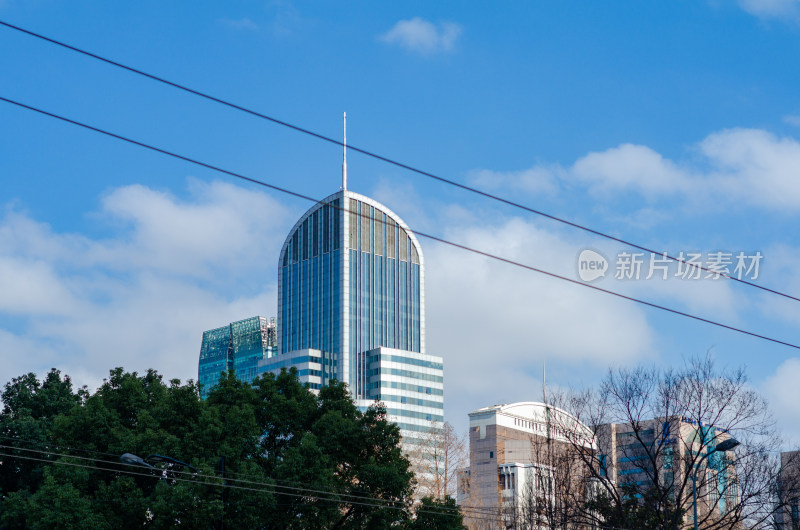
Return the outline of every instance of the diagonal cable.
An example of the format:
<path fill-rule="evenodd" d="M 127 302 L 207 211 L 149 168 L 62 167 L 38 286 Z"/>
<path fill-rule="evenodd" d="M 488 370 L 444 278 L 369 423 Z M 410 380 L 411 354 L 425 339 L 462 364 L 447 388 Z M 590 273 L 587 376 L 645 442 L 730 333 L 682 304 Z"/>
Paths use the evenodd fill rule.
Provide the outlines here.
<path fill-rule="evenodd" d="M 484 197 L 546 218 L 615 242 L 655 255 L 659 255 L 666 259 L 689 266 L 691 270 L 700 269 L 717 277 L 721 277 L 799 302 L 800 298 L 795 296 L 742 279 L 724 272 L 714 270 L 687 261 L 681 257 L 675 257 L 665 252 L 658 252 L 652 249 L 569 220 L 478 189 L 448 178 L 437 175 L 356 146 L 348 145 L 346 148 L 372 158 Z M 0 20 L 0 25 L 7 27 L 86 56 L 200 97 L 294 130 L 327 142 L 344 147 L 344 142 L 310 130 L 183 85 L 82 49 L 43 35 Z"/>
<path fill-rule="evenodd" d="M 444 239 L 440 237 L 414 230 L 409 227 L 409 231 L 419 236 L 495 260 L 608 294 L 636 303 L 682 316 L 743 334 L 796 349 L 800 349 L 798 345 L 773 338 L 667 307 L 576 280 L 519 262 Z M 0 100 L 25 109 L 144 148 L 246 181 L 319 204 L 327 204 L 322 201 L 291 190 L 231 171 L 182 155 L 80 122 L 28 105 L 0 96 Z"/>

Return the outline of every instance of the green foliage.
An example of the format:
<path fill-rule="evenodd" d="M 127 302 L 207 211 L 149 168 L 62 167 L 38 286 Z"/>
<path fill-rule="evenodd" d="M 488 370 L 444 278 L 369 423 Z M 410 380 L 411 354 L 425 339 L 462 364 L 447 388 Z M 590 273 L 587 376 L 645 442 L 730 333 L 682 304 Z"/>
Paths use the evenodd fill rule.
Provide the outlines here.
<path fill-rule="evenodd" d="M 196 383 L 166 382 L 152 369 L 141 375 L 116 368 L 92 396 L 84 390 L 74 391 L 69 378 L 53 370 L 40 383 L 33 373 L 11 380 L 2 395 L 4 407 L 0 416 L 0 452 L 12 455 L 0 457 L 0 528 L 174 528 L 218 528 L 222 521 L 228 528 L 339 528 L 350 529 L 416 526 L 421 517 L 412 522 L 410 500 L 413 475 L 399 447 L 399 429 L 385 420 L 386 411 L 378 406 L 359 412 L 344 385 L 335 382 L 315 395 L 299 382 L 295 370 L 261 377 L 251 386 L 226 373 L 203 402 Z M 197 475 L 187 468 L 160 463 L 161 470 L 123 464 L 118 457 L 124 453 L 167 455 L 196 467 Z M 226 477 L 220 475 L 221 457 L 224 457 Z"/>
<path fill-rule="evenodd" d="M 83 393 L 74 393 L 68 376 L 62 377 L 58 370 L 52 369 L 40 383 L 35 374 L 30 373 L 14 379 L 6 385 L 2 394 L 3 408 L 0 414 L 0 451 L 7 452 L 18 445 L 17 439 L 22 438 L 32 444 L 47 444 L 54 420 L 57 416 L 70 410 L 80 402 Z M 39 488 L 44 479 L 41 464 L 29 461 L 21 461 L 9 462 L 4 459 L 0 462 L 0 493 Z M 38 445 L 39 450 L 44 447 Z"/>
<path fill-rule="evenodd" d="M 413 522 L 408 526 L 409 530 L 462 530 L 466 528 L 463 523 L 463 516 L 452 497 L 448 497 L 444 500 L 439 500 L 432 497 L 424 497 L 416 508 L 416 516 Z"/>

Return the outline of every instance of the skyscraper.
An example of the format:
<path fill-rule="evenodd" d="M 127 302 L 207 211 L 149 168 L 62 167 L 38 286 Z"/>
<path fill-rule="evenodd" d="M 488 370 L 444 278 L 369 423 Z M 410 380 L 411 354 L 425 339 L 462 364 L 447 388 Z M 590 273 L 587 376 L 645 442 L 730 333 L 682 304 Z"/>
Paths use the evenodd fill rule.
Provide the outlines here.
<path fill-rule="evenodd" d="M 250 383 L 264 370 L 259 371 L 259 362 L 276 354 L 276 329 L 275 320 L 257 316 L 228 324 L 222 327 L 203 332 L 198 368 L 198 381 L 201 385 L 201 394 L 204 399 L 211 389 L 218 381 L 221 372 L 233 370 L 237 378 Z"/>
<path fill-rule="evenodd" d="M 298 366 L 302 379 L 314 388 L 335 379 L 346 382 L 358 406 L 364 408 L 377 401 L 385 402 L 391 420 L 398 423 L 406 439 L 433 429 L 435 422 L 443 422 L 443 367 L 441 358 L 426 354 L 425 347 L 424 289 L 424 258 L 417 239 L 400 218 L 380 202 L 350 191 L 344 190 L 325 198 L 302 215 L 286 238 L 279 257 L 277 342 L 278 355 L 262 362 L 263 369 L 276 370 L 284 366 Z"/>
<path fill-rule="evenodd" d="M 363 409 L 378 401 L 385 402 L 390 420 L 399 424 L 405 443 L 409 444 L 422 434 L 431 434 L 443 420 L 443 363 L 441 358 L 427 354 L 425 349 L 424 262 L 419 242 L 403 221 L 387 207 L 372 199 L 347 190 L 346 147 L 342 170 L 342 190 L 320 201 L 303 214 L 293 227 L 282 246 L 278 264 L 278 308 L 276 349 L 243 357 L 241 374 L 236 365 L 239 354 L 235 352 L 234 324 L 204 333 L 198 380 L 209 388 L 218 380 L 220 371 L 236 368 L 236 375 L 250 382 L 257 374 L 295 367 L 301 381 L 316 391 L 333 379 L 347 383 L 356 404 Z"/>

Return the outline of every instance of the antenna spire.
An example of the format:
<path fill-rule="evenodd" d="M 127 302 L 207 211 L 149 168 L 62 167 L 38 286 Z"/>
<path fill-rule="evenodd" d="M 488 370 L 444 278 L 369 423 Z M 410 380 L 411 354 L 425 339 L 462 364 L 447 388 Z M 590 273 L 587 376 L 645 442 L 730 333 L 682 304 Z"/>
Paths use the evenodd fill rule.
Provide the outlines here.
<path fill-rule="evenodd" d="M 347 173 L 346 150 L 346 111 L 343 114 L 343 153 L 342 176 L 342 189 L 343 191 L 347 189 Z"/>
<path fill-rule="evenodd" d="M 547 403 L 546 382 L 546 370 L 545 359 L 543 356 L 542 363 L 542 375 L 543 383 L 542 381 L 543 399 L 546 406 Z"/>

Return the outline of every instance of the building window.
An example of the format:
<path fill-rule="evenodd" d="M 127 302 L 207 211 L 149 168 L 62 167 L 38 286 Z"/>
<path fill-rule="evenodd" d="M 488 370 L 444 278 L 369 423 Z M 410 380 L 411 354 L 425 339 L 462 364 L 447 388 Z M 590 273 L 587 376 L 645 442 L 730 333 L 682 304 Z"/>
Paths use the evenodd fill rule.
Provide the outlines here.
<path fill-rule="evenodd" d="M 489 458 L 492 459 L 494 458 L 494 453 L 495 452 L 491 451 L 489 453 Z"/>

